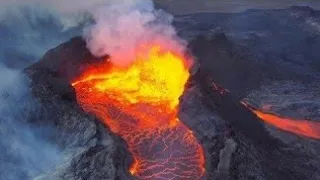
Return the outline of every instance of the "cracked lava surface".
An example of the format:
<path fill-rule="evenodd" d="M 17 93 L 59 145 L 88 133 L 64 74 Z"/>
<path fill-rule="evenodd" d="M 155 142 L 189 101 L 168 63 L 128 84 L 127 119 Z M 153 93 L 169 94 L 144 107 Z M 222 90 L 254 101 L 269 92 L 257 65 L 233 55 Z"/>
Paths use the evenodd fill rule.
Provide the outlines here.
<path fill-rule="evenodd" d="M 118 67 L 107 61 L 97 65 L 93 65 L 85 70 L 83 74 L 75 80 L 72 84 L 76 91 L 78 101 L 85 111 L 94 114 L 110 127 L 113 132 L 121 136 L 127 143 L 134 160 L 129 169 L 130 173 L 139 179 L 148 180 L 160 180 L 164 179 L 185 180 L 194 180 L 199 179 L 204 175 L 205 169 L 204 151 L 193 134 L 178 118 L 179 97 L 183 94 L 185 85 L 189 77 L 188 64 L 185 58 L 177 53 L 169 51 L 164 51 L 158 46 L 152 46 L 146 55 L 137 55 L 136 60 L 131 64 L 125 67 Z"/>

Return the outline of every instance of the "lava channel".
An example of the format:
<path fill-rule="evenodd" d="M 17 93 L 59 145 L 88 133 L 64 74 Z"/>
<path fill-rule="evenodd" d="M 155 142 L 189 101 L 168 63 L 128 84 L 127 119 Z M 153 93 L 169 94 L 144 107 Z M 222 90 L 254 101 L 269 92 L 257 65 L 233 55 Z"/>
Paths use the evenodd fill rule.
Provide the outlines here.
<path fill-rule="evenodd" d="M 72 84 L 76 91 L 78 101 L 85 111 L 93 113 L 109 126 L 112 131 L 122 137 L 127 143 L 129 149 L 133 156 L 134 160 L 129 170 L 131 174 L 139 179 L 152 180 L 174 179 L 177 180 L 192 180 L 201 179 L 205 171 L 205 165 L 204 154 L 202 148 L 193 134 L 178 118 L 179 97 L 183 94 L 185 85 L 189 77 L 188 65 L 182 56 L 169 51 L 161 51 L 161 48 L 157 46 L 151 46 L 150 50 L 147 56 L 137 56 L 137 59 L 130 65 L 126 67 L 117 67 L 108 62 L 95 67 L 88 68 L 83 75 L 79 77 Z"/>
<path fill-rule="evenodd" d="M 240 102 L 247 107 L 262 120 L 267 123 L 278 128 L 278 129 L 289 132 L 299 135 L 316 139 L 320 139 L 320 122 L 318 122 L 307 120 L 301 120 L 282 117 L 270 113 L 266 113 L 260 110 L 254 108 L 244 102 Z"/>

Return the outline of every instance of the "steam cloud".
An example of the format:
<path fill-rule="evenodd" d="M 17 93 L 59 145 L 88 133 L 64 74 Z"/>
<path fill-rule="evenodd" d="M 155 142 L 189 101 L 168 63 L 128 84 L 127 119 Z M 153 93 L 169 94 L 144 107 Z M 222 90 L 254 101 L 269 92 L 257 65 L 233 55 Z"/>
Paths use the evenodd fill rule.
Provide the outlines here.
<path fill-rule="evenodd" d="M 32 127 L 27 123 L 28 119 L 33 118 L 37 116 L 38 106 L 37 102 L 32 97 L 29 91 L 27 78 L 23 74 L 18 71 L 7 68 L 0 64 L 0 70 L 1 74 L 0 83 L 0 145 L 1 152 L 0 157 L 1 160 L 0 165 L 0 179 L 13 180 L 32 179 L 45 172 L 54 169 L 55 165 L 62 161 L 59 149 L 54 145 L 46 141 L 43 137 L 49 133 L 43 133 L 41 127 Z"/>
<path fill-rule="evenodd" d="M 155 10 L 153 2 L 148 0 L 135 0 L 137 1 L 118 2 L 98 7 L 94 13 L 93 11 L 93 19 L 96 21 L 94 25 L 86 29 L 84 35 L 87 41 L 88 47 L 95 56 L 102 56 L 107 54 L 111 55 L 111 61 L 115 64 L 121 66 L 129 64 L 134 61 L 138 51 L 143 55 L 149 51 L 143 47 L 153 45 L 159 45 L 165 50 L 184 51 L 184 42 L 177 38 L 176 32 L 171 23 L 173 18 L 171 15 L 161 10 Z"/>
<path fill-rule="evenodd" d="M 111 55 L 111 60 L 114 64 L 122 66 L 131 63 L 138 52 L 142 54 L 147 53 L 143 46 L 153 45 L 156 44 L 162 46 L 163 50 L 172 49 L 176 51 L 183 51 L 186 43 L 177 38 L 175 30 L 171 24 L 173 19 L 171 15 L 161 10 L 156 10 L 152 0 L 80 0 L 76 1 L 52 0 L 26 0 L 22 2 L 19 0 L 8 0 L 0 2 L 0 15 L 8 11 L 15 12 L 9 7 L 23 6 L 27 6 L 32 8 L 37 7 L 41 7 L 42 14 L 50 12 L 60 23 L 64 30 L 72 27 L 76 27 L 90 16 L 95 23 L 85 28 L 83 35 L 87 42 L 87 46 L 95 56 Z M 16 14 L 20 14 L 17 10 Z M 36 11 L 39 12 L 38 8 Z"/>
<path fill-rule="evenodd" d="M 53 134 L 53 127 L 39 127 L 28 124 L 28 119 L 37 118 L 40 106 L 30 93 L 28 78 L 20 71 L 24 68 L 30 65 L 40 58 L 44 52 L 60 43 L 69 39 L 76 30 L 72 29 L 69 31 L 64 30 L 65 25 L 62 20 L 61 16 L 54 16 L 53 13 L 43 9 L 36 9 L 32 7 L 21 6 L 21 1 L 0 1 L 0 34 L 1 38 L 0 45 L 0 134 L 0 147 L 1 151 L 0 158 L 0 179 L 7 180 L 24 180 L 33 179 L 49 171 L 54 170 L 56 166 L 62 163 L 64 157 L 61 154 L 61 150 L 55 145 L 47 141 L 45 137 Z"/>

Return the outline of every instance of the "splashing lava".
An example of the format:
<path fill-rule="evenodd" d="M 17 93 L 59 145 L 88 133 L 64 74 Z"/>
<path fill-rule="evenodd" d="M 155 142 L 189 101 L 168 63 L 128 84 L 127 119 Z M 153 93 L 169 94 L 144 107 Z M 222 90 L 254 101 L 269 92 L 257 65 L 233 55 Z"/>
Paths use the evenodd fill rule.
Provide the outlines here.
<path fill-rule="evenodd" d="M 88 68 L 73 84 L 76 90 L 78 101 L 85 110 L 95 114 L 109 126 L 113 132 L 118 134 L 127 142 L 129 149 L 133 155 L 134 161 L 129 170 L 131 174 L 140 179 L 152 180 L 169 179 L 176 179 L 191 180 L 200 179 L 204 172 L 204 156 L 202 148 L 198 143 L 194 135 L 177 117 L 179 101 L 179 97 L 183 94 L 185 85 L 189 77 L 188 65 L 182 56 L 169 51 L 164 51 L 158 46 L 151 46 L 148 55 L 137 55 L 137 59 L 133 63 L 126 67 L 117 67 L 108 62 Z"/>

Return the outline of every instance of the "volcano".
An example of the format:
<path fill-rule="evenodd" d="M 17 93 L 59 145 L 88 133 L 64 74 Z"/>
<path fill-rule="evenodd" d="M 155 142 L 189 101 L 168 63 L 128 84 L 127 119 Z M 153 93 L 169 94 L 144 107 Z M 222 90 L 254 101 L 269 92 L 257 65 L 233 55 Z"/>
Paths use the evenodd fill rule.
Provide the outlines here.
<path fill-rule="evenodd" d="M 310 179 L 318 179 L 319 175 L 318 139 L 319 139 L 318 123 L 310 120 L 300 120 L 281 113 L 270 112 L 244 97 L 263 82 L 263 78 L 270 75 L 272 79 L 289 78 L 275 68 L 258 64 L 249 50 L 236 40 L 232 41 L 229 35 L 222 33 L 215 33 L 211 35 L 193 37 L 188 44 L 189 56 L 173 51 L 164 50 L 159 46 L 153 44 L 149 46 L 147 55 L 137 56 L 135 62 L 127 66 L 119 67 L 110 62 L 111 55 L 96 57 L 90 53 L 84 40 L 80 37 L 73 38 L 46 53 L 41 60 L 24 71 L 32 79 L 32 91 L 44 106 L 43 113 L 49 117 L 46 122 L 37 121 L 33 123 L 52 123 L 57 127 L 59 136 L 52 138 L 62 147 L 85 147 L 72 160 L 71 164 L 62 172 L 57 173 L 61 179 L 180 179 Z M 175 26 L 184 26 L 183 21 L 178 21 Z M 270 67 L 271 71 L 263 71 L 263 69 Z M 283 13 L 292 12 L 292 10 L 287 10 Z M 196 20 L 200 15 L 193 16 Z M 180 32 L 182 37 L 186 32 Z M 193 64 L 189 63 L 192 58 Z"/>
<path fill-rule="evenodd" d="M 148 58 L 126 67 L 117 68 L 108 61 L 108 56 L 97 58 L 92 55 L 86 48 L 85 42 L 80 38 L 73 38 L 68 42 L 61 45 L 56 49 L 68 49 L 67 53 L 57 54 L 57 51 L 49 51 L 42 60 L 24 71 L 33 79 L 33 92 L 38 97 L 50 108 L 58 99 L 71 103 L 68 109 L 76 108 L 77 113 L 83 114 L 88 113 L 99 119 L 92 121 L 110 128 L 98 130 L 115 133 L 110 137 L 119 142 L 117 148 L 126 149 L 118 153 L 111 151 L 114 160 L 108 163 L 120 160 L 123 164 L 118 166 L 118 176 L 127 179 L 133 178 L 144 179 L 193 179 L 230 178 L 229 173 L 225 174 L 231 164 L 223 164 L 225 158 L 231 158 L 221 156 L 221 153 L 234 153 L 235 143 L 233 139 L 238 138 L 242 143 L 255 145 L 255 149 L 249 150 L 260 154 L 260 161 L 269 161 L 270 165 L 280 161 L 268 153 L 273 152 L 280 155 L 286 153 L 278 148 L 287 146 L 280 141 L 270 135 L 262 124 L 262 120 L 268 120 L 259 115 L 257 110 L 244 103 L 227 90 L 216 84 L 212 79 L 209 72 L 201 68 L 191 71 L 187 62 L 182 55 L 176 55 L 171 52 L 162 52 L 157 48 L 151 49 Z M 219 125 L 223 134 L 216 136 L 204 131 L 209 127 L 203 127 L 207 122 L 198 115 L 202 114 L 211 118 L 216 113 L 227 122 Z M 97 161 L 90 156 L 85 155 L 76 162 L 81 164 L 88 161 Z M 87 153 L 94 154 L 101 152 L 97 143 L 96 147 L 89 149 Z M 202 108 L 201 113 L 193 113 L 194 109 Z M 214 160 L 220 152 L 220 161 Z M 75 57 L 74 52 L 83 52 Z M 195 123 L 195 119 L 200 119 L 200 123 Z M 117 140 L 117 135 L 123 139 Z M 98 167 L 90 172 L 102 168 Z M 170 79 L 172 75 L 177 78 Z M 55 120 L 59 125 L 59 119 Z M 243 149 L 246 153 L 249 149 Z M 75 170 L 81 167 L 75 166 Z M 277 172 L 274 168 L 271 172 Z M 174 71 L 169 67 L 174 67 Z M 193 105 L 188 105 L 191 101 Z M 81 172 L 81 177 L 85 177 Z M 216 170 L 217 165 L 220 169 Z"/>

